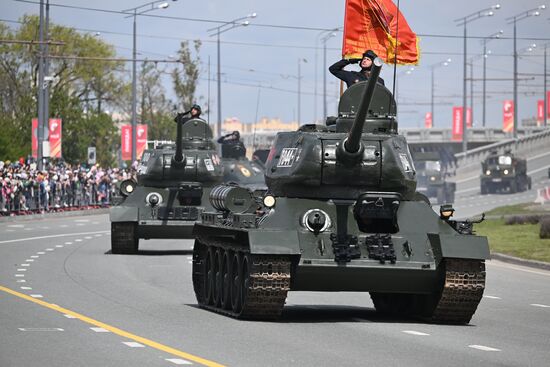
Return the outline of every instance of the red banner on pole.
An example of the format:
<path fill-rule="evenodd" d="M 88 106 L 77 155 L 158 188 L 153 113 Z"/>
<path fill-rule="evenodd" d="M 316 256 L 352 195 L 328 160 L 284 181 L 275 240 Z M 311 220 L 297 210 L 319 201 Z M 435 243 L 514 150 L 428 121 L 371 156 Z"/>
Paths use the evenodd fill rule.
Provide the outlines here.
<path fill-rule="evenodd" d="M 122 160 L 131 160 L 132 150 L 132 126 L 128 124 L 129 125 L 121 125 L 121 146 Z M 136 134 L 136 156 L 139 160 L 147 146 L 147 125 L 143 124 L 138 124 Z"/>
<path fill-rule="evenodd" d="M 471 108 L 467 108 L 466 115 L 466 120 L 467 128 L 472 128 L 472 110 Z"/>
<path fill-rule="evenodd" d="M 547 118 L 550 118 L 550 91 L 547 91 Z"/>
<path fill-rule="evenodd" d="M 143 124 L 139 124 L 138 126 L 137 124 L 136 145 L 136 157 L 138 160 L 142 158 L 143 153 L 147 146 L 147 125 Z"/>
<path fill-rule="evenodd" d="M 505 100 L 503 104 L 503 131 L 506 132 L 513 132 L 514 126 L 514 104 L 513 100 Z"/>
<path fill-rule="evenodd" d="M 50 158 L 62 158 L 62 120 L 58 118 L 49 119 L 49 131 L 50 153 Z"/>
<path fill-rule="evenodd" d="M 132 126 L 130 125 L 122 125 L 121 128 L 121 150 L 122 160 L 131 160 L 132 150 Z"/>
<path fill-rule="evenodd" d="M 537 103 L 537 126 L 539 126 L 543 125 L 544 121 L 544 100 L 538 100 Z"/>
<path fill-rule="evenodd" d="M 463 135 L 463 108 L 461 107 L 453 107 L 453 117 L 452 122 L 453 120 L 452 131 L 452 140 L 455 141 L 462 141 Z"/>
<path fill-rule="evenodd" d="M 425 115 L 425 128 L 432 128 L 433 125 L 432 114 L 431 112 L 427 112 Z"/>
<path fill-rule="evenodd" d="M 38 154 L 38 142 L 37 133 L 38 121 L 37 117 L 32 119 L 31 136 L 31 145 L 32 157 L 36 159 Z"/>

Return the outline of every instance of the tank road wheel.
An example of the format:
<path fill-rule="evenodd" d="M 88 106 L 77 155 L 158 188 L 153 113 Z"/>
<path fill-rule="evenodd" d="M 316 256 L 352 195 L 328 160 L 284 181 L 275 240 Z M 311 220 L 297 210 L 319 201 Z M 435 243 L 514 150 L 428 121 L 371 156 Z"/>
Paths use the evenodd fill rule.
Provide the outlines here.
<path fill-rule="evenodd" d="M 240 252 L 235 252 L 232 259 L 231 274 L 231 290 L 230 294 L 231 300 L 231 307 L 232 311 L 236 314 L 240 314 L 242 310 L 241 294 L 242 292 L 242 256 Z"/>
<path fill-rule="evenodd" d="M 484 292 L 486 275 L 485 270 L 485 263 L 483 260 L 461 259 L 453 259 L 449 258 L 442 261 L 442 266 L 444 271 L 441 284 L 442 288 L 440 294 L 433 298 L 434 302 L 429 302 L 428 299 L 433 297 L 426 296 L 426 307 L 423 313 L 429 320 L 437 323 L 460 324 L 465 324 L 469 323 L 481 300 Z M 434 306 L 429 307 L 430 303 Z"/>
<path fill-rule="evenodd" d="M 219 307 L 221 303 L 222 295 L 222 281 L 223 283 L 222 269 L 223 249 L 219 248 L 215 250 L 214 257 L 214 280 L 213 299 L 213 303 L 215 307 Z"/>
<path fill-rule="evenodd" d="M 111 250 L 113 254 L 133 254 L 137 253 L 138 249 L 138 242 L 139 240 L 137 236 L 136 225 L 134 222 L 111 222 Z"/>
<path fill-rule="evenodd" d="M 214 296 L 215 283 L 214 262 L 214 254 L 212 248 L 209 248 L 206 255 L 205 270 L 206 272 L 204 290 L 205 288 L 205 297 L 204 304 L 209 305 L 213 304 Z"/>
<path fill-rule="evenodd" d="M 201 304 L 205 303 L 205 289 L 206 259 L 206 255 L 208 252 L 206 246 L 197 240 L 195 240 L 193 251 L 192 280 L 195 293 L 198 303 Z"/>
<path fill-rule="evenodd" d="M 224 250 L 223 253 L 221 267 L 221 275 L 222 279 L 221 284 L 221 296 L 220 303 L 222 309 L 231 309 L 231 299 L 230 295 L 231 283 L 231 270 L 232 253 L 228 250 Z"/>

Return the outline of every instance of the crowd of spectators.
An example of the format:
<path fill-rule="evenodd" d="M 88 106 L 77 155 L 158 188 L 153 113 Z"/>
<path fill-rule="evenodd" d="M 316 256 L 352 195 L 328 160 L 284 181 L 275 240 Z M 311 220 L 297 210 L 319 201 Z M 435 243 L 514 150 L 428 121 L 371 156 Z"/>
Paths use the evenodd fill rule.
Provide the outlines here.
<path fill-rule="evenodd" d="M 22 158 L 16 162 L 0 161 L 0 215 L 11 215 L 92 208 L 109 205 L 117 191 L 117 183 L 135 175 L 135 169 L 104 168 L 99 165 L 88 165 L 84 164 L 72 165 L 62 161 L 50 162 L 41 170 L 37 170 L 37 165 L 32 159 L 26 160 Z"/>

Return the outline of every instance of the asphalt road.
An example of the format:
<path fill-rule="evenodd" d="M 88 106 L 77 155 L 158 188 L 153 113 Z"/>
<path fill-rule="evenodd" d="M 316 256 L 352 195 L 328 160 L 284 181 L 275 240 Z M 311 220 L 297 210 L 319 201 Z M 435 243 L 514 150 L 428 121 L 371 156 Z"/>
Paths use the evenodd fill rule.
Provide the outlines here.
<path fill-rule="evenodd" d="M 492 261 L 487 264 L 487 287 L 484 298 L 469 326 L 434 325 L 405 320 L 383 318 L 376 314 L 368 294 L 290 292 L 281 321 L 275 322 L 238 321 L 197 308 L 191 284 L 191 241 L 142 241 L 140 254 L 131 256 L 110 254 L 109 222 L 106 215 L 0 223 L 0 366 L 169 366 L 173 365 L 286 366 L 544 366 L 550 359 L 550 273 Z"/>

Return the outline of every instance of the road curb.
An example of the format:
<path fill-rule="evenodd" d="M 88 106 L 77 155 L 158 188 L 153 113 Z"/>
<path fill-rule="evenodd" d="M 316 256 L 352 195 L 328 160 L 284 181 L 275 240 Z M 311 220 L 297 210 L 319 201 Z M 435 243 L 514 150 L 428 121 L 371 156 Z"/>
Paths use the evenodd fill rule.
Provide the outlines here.
<path fill-rule="evenodd" d="M 101 208 L 99 209 L 92 209 L 69 211 L 59 212 L 38 214 L 24 215 L 12 216 L 0 217 L 0 223 L 4 222 L 25 221 L 50 218 L 62 217 L 83 216 L 103 214 L 109 213 L 109 208 Z"/>
<path fill-rule="evenodd" d="M 491 253 L 491 259 L 497 260 L 518 265 L 540 269 L 546 270 L 550 270 L 550 263 L 546 262 L 525 259 L 519 258 L 512 256 L 499 253 Z"/>

